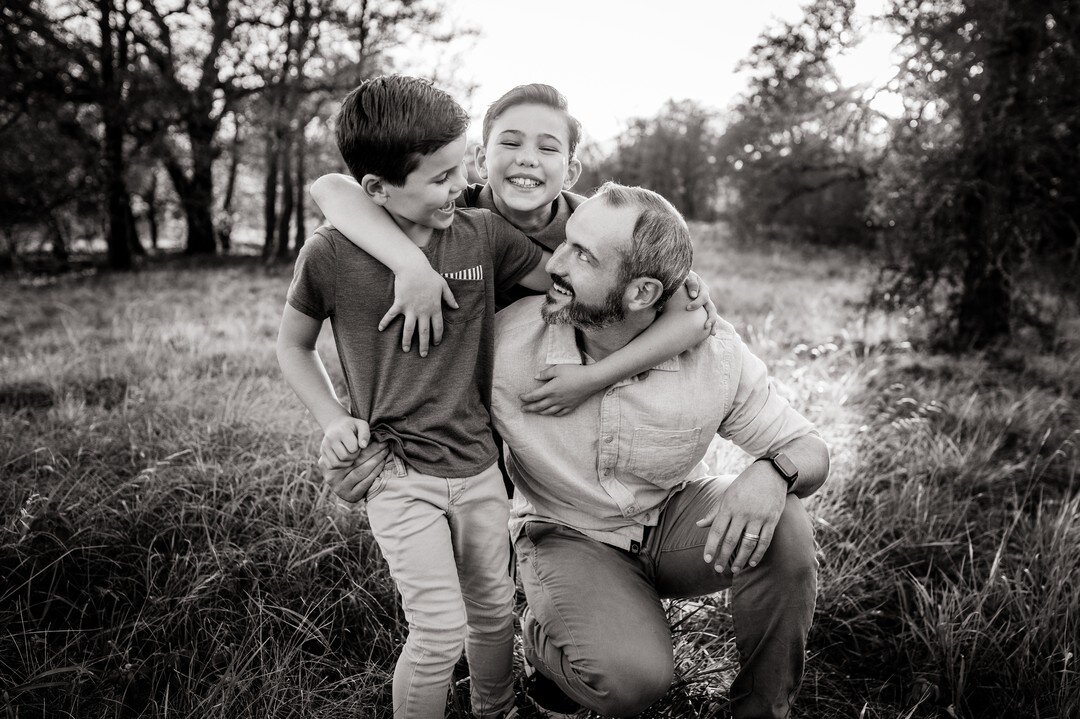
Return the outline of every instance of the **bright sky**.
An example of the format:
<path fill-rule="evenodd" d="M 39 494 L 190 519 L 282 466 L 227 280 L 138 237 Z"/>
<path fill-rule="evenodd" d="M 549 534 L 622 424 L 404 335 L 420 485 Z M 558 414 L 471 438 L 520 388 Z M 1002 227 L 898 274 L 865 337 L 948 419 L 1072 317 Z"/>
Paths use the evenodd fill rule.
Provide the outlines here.
<path fill-rule="evenodd" d="M 453 0 L 448 4 L 451 16 L 480 30 L 482 34 L 464 58 L 461 79 L 478 85 L 471 108 L 476 128 L 486 106 L 514 85 L 543 81 L 562 90 L 590 138 L 602 142 L 618 135 L 631 117 L 653 115 L 668 99 L 693 98 L 722 111 L 746 86 L 746 77 L 735 70 L 764 29 L 777 20 L 795 21 L 802 16 L 801 0 L 767 0 L 758 3 L 685 0 L 547 0 L 537 3 L 522 3 L 511 0 Z M 883 82 L 893 73 L 890 52 L 896 40 L 882 31 L 870 34 L 861 46 L 836 63 L 843 80 L 848 83 Z M 859 14 L 881 11 L 881 0 L 858 0 Z"/>

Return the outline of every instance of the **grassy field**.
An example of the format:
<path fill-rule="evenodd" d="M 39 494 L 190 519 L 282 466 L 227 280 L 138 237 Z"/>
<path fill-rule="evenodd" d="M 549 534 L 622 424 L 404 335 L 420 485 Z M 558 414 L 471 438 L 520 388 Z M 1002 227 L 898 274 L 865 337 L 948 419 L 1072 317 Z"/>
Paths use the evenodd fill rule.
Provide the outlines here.
<path fill-rule="evenodd" d="M 313 469 L 319 430 L 280 380 L 272 345 L 290 271 L 237 261 L 199 270 L 169 263 L 128 276 L 67 277 L 35 284 L 5 279 L 0 287 L 0 711 L 0 717 L 387 717 L 393 659 L 406 629 L 388 575 L 363 517 L 341 513 L 327 498 Z M 717 228 L 698 228 L 698 271 L 711 284 L 721 311 L 767 361 L 795 403 L 816 423 L 834 451 L 834 475 L 811 504 L 820 546 L 821 582 L 807 674 L 796 710 L 800 717 L 1080 717 L 1080 456 L 1077 452 L 1080 338 L 1075 322 L 1052 354 L 1027 343 L 962 358 L 934 354 L 923 337 L 921 317 L 867 314 L 858 307 L 873 271 L 855 257 L 838 252 L 769 246 L 732 247 Z M 677 678 L 668 695 L 645 717 L 720 717 L 736 659 L 726 597 L 720 595 L 669 606 L 676 632 Z M 739 468 L 747 459 L 738 451 L 716 443 L 709 459 L 718 471 Z M 450 717 L 469 717 L 464 681 L 452 691 Z M 337 362 L 326 332 L 320 342 L 329 365 Z"/>

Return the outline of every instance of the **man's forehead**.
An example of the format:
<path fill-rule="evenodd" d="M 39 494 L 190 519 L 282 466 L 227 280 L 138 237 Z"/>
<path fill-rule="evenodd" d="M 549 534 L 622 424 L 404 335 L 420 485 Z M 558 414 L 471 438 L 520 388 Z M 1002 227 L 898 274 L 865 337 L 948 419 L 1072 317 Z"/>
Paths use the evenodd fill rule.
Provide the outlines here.
<path fill-rule="evenodd" d="M 586 247 L 598 255 L 608 252 L 619 251 L 629 243 L 640 209 L 632 206 L 613 207 L 601 197 L 593 197 L 582 204 L 567 220 L 566 231 L 568 241 L 574 241 Z"/>

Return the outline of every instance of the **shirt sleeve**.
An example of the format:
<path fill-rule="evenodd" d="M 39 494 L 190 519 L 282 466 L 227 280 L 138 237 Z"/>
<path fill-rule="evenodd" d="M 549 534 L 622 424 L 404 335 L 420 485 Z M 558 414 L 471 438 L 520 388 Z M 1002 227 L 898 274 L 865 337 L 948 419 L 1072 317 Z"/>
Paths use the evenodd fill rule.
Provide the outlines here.
<path fill-rule="evenodd" d="M 287 294 L 287 303 L 295 309 L 317 320 L 325 320 L 334 310 L 335 285 L 336 279 L 334 249 L 332 241 L 317 230 L 303 245 L 295 262 L 293 278 Z"/>
<path fill-rule="evenodd" d="M 532 270 L 542 259 L 544 251 L 523 233 L 503 218 L 486 211 L 485 217 L 488 227 L 495 271 L 495 293 L 504 293 Z"/>
<path fill-rule="evenodd" d="M 732 370 L 732 385 L 735 389 L 731 408 L 718 430 L 720 436 L 730 440 L 753 457 L 763 457 L 779 449 L 789 442 L 813 432 L 813 425 L 791 406 L 779 393 L 762 360 L 752 353 L 743 341 L 736 334 Z"/>

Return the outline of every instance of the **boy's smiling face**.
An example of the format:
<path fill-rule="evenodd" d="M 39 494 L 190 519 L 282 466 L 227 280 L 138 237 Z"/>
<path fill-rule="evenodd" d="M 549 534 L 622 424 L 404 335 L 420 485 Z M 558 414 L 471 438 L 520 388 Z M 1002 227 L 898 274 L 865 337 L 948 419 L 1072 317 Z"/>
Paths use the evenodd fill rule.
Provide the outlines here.
<path fill-rule="evenodd" d="M 490 185 L 497 204 L 502 204 L 500 211 L 526 215 L 548 211 L 561 191 L 571 188 L 580 173 L 580 162 L 569 157 L 569 129 L 566 114 L 556 109 L 542 104 L 520 104 L 507 109 L 494 120 L 486 146 L 477 149 L 476 165 L 479 173 Z"/>
<path fill-rule="evenodd" d="M 464 155 L 467 145 L 466 136 L 462 135 L 430 154 L 423 156 L 418 165 L 407 177 L 405 183 L 399 186 L 379 180 L 381 192 L 369 192 L 375 201 L 389 211 L 409 235 L 409 228 L 402 223 L 427 228 L 444 229 L 450 226 L 454 218 L 455 201 L 467 184 L 464 166 Z"/>

